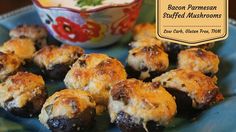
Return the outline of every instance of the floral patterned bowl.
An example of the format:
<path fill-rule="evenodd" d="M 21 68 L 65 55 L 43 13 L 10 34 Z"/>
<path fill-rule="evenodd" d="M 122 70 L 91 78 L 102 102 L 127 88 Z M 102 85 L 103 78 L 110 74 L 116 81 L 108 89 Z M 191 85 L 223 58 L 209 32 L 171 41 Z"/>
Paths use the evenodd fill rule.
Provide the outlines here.
<path fill-rule="evenodd" d="M 62 42 L 67 44 L 76 45 L 86 48 L 94 48 L 106 46 L 114 43 L 130 30 L 135 23 L 139 14 L 142 3 L 142 0 L 134 0 L 134 2 L 128 4 L 111 6 L 107 6 L 90 10 L 78 10 L 69 8 L 61 7 L 45 7 L 40 4 L 39 0 L 32 0 L 42 21 L 45 25 L 50 33 L 58 40 Z"/>

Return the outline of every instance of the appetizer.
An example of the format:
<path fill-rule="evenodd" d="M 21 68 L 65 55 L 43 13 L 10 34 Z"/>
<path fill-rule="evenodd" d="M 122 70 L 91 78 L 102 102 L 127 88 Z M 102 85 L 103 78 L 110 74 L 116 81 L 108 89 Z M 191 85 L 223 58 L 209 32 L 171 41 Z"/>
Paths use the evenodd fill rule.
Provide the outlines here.
<path fill-rule="evenodd" d="M 25 117 L 30 117 L 38 115 L 47 97 L 45 85 L 44 81 L 42 77 L 31 73 L 25 72 L 19 72 L 13 76 L 9 76 L 4 82 L 0 84 L 0 103 L 1 107 L 13 114 L 13 115 Z"/>
<path fill-rule="evenodd" d="M 213 53 L 214 52 L 203 50 L 205 49 L 196 48 L 192 48 L 190 49 L 184 50 L 179 53 L 178 56 L 178 68 L 181 69 L 188 69 L 196 71 L 199 71 L 211 77 L 213 77 L 218 71 L 218 66 L 220 61 L 219 60 L 218 56 Z"/>
<path fill-rule="evenodd" d="M 13 53 L 18 56 L 21 60 L 28 61 L 31 59 L 32 59 L 33 55 L 35 51 L 34 43 L 31 39 L 25 38 L 15 38 L 13 39 L 12 39 L 6 42 L 0 47 L 0 51 L 4 53 Z"/>
<path fill-rule="evenodd" d="M 81 48 L 77 46 L 72 46 L 65 44 L 64 44 L 59 47 L 53 46 L 48 46 L 44 47 L 35 53 L 33 60 L 36 65 L 41 68 L 46 77 L 57 80 L 64 79 L 64 78 L 66 74 L 69 70 L 71 65 L 84 53 L 84 50 Z"/>
<path fill-rule="evenodd" d="M 104 54 L 100 54 L 95 53 L 91 54 L 86 54 L 80 57 L 73 65 L 71 69 L 67 74 L 64 80 L 65 84 L 68 88 L 79 89 L 83 89 L 81 90 L 87 91 L 92 95 L 96 102 L 97 106 L 96 105 L 97 114 L 101 114 L 107 107 L 108 101 L 108 95 L 110 88 L 111 85 L 127 78 L 127 76 L 124 68 L 122 64 L 116 59 L 110 57 Z"/>
<path fill-rule="evenodd" d="M 177 108 L 178 114 L 182 116 L 188 115 L 190 116 L 194 115 L 204 109 L 222 100 L 223 98 L 222 94 L 221 94 L 219 89 L 215 84 L 212 78 L 206 76 L 202 73 L 197 71 L 179 69 L 173 70 L 172 70 L 152 80 L 155 82 L 161 83 L 161 85 L 176 98 Z"/>
<path fill-rule="evenodd" d="M 37 49 L 43 48 L 42 47 L 47 45 L 47 38 L 48 34 L 46 29 L 40 26 L 36 25 L 29 25 L 23 24 L 25 25 L 20 25 L 16 27 L 17 28 L 11 30 L 9 34 L 11 36 L 9 37 L 16 38 L 28 38 L 33 40 Z"/>
<path fill-rule="evenodd" d="M 52 131 L 55 132 L 70 132 L 81 131 L 91 127 L 94 121 L 95 115 L 96 115 L 95 102 L 91 96 L 88 93 L 78 89 L 66 89 L 55 93 L 47 99 L 43 107 L 39 116 L 39 121 Z"/>
<path fill-rule="evenodd" d="M 134 79 L 130 79 L 119 82 L 113 85 L 112 86 L 109 96 L 109 113 L 111 118 L 111 122 L 116 124 L 120 128 L 122 132 L 155 132 L 160 131 L 172 120 L 176 113 L 176 104 L 174 99 L 160 84 L 156 82 L 151 83 L 145 83 L 141 81 Z"/>
<path fill-rule="evenodd" d="M 127 64 L 126 69 L 128 74 L 130 78 L 137 78 L 139 79 L 148 81 L 164 72 L 168 69 L 169 65 L 168 53 L 167 55 L 161 48 L 156 45 L 152 45 L 154 46 L 145 46 L 137 48 L 130 49 L 127 60 Z"/>
<path fill-rule="evenodd" d="M 203 49 L 208 50 L 214 47 L 215 43 L 210 43 L 198 46 L 188 46 L 172 43 L 167 43 L 162 46 L 164 46 L 165 52 L 167 52 L 169 54 L 169 58 L 173 64 L 174 63 L 177 61 L 177 57 L 180 51 L 191 48 L 199 48 Z"/>
<path fill-rule="evenodd" d="M 2 81 L 6 79 L 9 75 L 13 75 L 14 74 L 21 69 L 22 60 L 19 57 L 12 53 L 6 53 L 0 52 L 0 81 Z"/>

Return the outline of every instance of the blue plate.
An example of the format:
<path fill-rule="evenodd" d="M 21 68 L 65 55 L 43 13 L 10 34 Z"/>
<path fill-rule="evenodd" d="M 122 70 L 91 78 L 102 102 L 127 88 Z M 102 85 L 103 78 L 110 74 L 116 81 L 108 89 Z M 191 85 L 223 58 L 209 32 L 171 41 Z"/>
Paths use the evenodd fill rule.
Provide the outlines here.
<path fill-rule="evenodd" d="M 235 119 L 236 115 L 236 85 L 235 81 L 236 75 L 236 27 L 230 24 L 230 33 L 229 37 L 226 41 L 218 43 L 214 51 L 221 57 L 221 61 L 220 70 L 218 75 L 219 81 L 219 86 L 226 98 L 225 101 L 203 112 L 198 119 L 193 121 L 177 118 L 169 126 L 165 131 L 171 132 L 173 131 L 190 132 L 220 132 L 225 131 L 230 132 L 236 131 Z M 17 25 L 25 23 L 28 24 L 41 24 L 41 23 L 37 14 L 32 6 L 30 6 L 25 8 L 0 17 L 0 44 L 8 39 L 9 39 L 8 32 L 9 29 L 13 28 Z M 11 131 L 32 131 L 45 132 L 50 131 L 42 125 L 36 118 L 30 119 L 21 118 L 14 116 L 0 108 L 0 132 Z M 104 48 L 93 50 L 86 50 L 87 53 L 95 52 L 100 53 L 104 53 L 117 58 L 124 63 L 127 56 L 128 51 L 128 47 L 127 45 L 132 35 L 128 34 L 121 40 L 115 45 Z M 102 132 L 118 132 L 119 130 L 114 126 L 109 123 L 109 115 L 104 115 L 102 116 L 96 117 L 96 121 L 95 128 L 91 131 Z M 64 88 L 63 82 L 47 82 L 48 91 L 51 94 L 58 90 Z M 149 16 L 145 14 L 139 20 L 140 22 L 149 21 L 154 21 L 153 14 L 149 14 Z M 149 9 L 151 7 L 147 6 L 142 10 Z M 153 9 L 151 12 L 153 12 L 154 8 Z"/>

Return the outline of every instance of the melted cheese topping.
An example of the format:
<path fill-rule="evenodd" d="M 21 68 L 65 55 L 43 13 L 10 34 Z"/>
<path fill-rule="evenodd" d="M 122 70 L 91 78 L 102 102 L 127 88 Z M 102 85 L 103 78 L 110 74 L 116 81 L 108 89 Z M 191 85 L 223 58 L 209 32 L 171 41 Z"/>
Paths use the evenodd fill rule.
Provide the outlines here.
<path fill-rule="evenodd" d="M 45 85 L 44 81 L 42 77 L 31 73 L 25 72 L 18 72 L 17 74 L 8 78 L 2 83 L 0 85 L 0 103 L 2 107 L 4 107 L 4 103 L 9 100 L 12 100 L 11 103 L 12 108 L 21 108 L 25 106 L 27 102 L 31 100 L 33 98 L 39 95 L 44 94 L 45 90 Z"/>
<path fill-rule="evenodd" d="M 162 49 L 164 49 L 163 44 L 163 42 L 157 39 L 153 38 L 148 38 L 146 39 L 145 39 L 134 41 L 129 44 L 132 48 L 136 48 L 148 46 L 152 46 L 156 45 Z"/>
<path fill-rule="evenodd" d="M 20 67 L 22 63 L 22 61 L 15 55 L 11 53 L 4 53 L 0 52 L 0 78 L 1 82 L 3 80 L 11 74 L 12 74 L 17 71 Z"/>
<path fill-rule="evenodd" d="M 81 48 L 77 46 L 73 46 L 65 44 L 60 47 L 52 46 L 48 46 L 43 48 L 37 52 L 35 54 L 33 59 L 36 64 L 42 68 L 46 68 L 46 69 L 50 70 L 52 69 L 54 65 L 59 64 L 70 64 L 74 62 L 79 57 L 84 53 L 84 50 Z"/>
<path fill-rule="evenodd" d="M 92 94 L 95 100 L 98 105 L 106 106 L 108 101 L 108 93 L 111 85 L 122 80 L 126 79 L 127 76 L 125 70 L 123 66 L 118 60 L 114 59 L 102 54 L 89 54 L 83 56 L 79 58 L 75 64 L 73 65 L 71 69 L 67 74 L 64 81 L 67 87 L 77 89 L 75 88 L 81 89 L 87 91 Z"/>
<path fill-rule="evenodd" d="M 26 37 L 32 39 L 33 41 L 37 41 L 35 40 L 46 38 L 48 35 L 46 29 L 42 27 L 35 25 L 21 25 L 17 27 L 16 28 L 11 30 L 9 34 L 12 38 L 17 38 Z"/>
<path fill-rule="evenodd" d="M 35 51 L 34 43 L 31 39 L 23 38 L 25 39 L 16 38 L 14 39 L 12 39 L 6 42 L 0 47 L 0 51 L 6 53 L 13 53 L 19 57 L 20 59 L 25 60 L 31 59 Z"/>
<path fill-rule="evenodd" d="M 138 119 L 137 123 L 141 120 L 143 120 L 144 127 L 148 121 L 155 121 L 160 123 L 160 125 L 166 125 L 169 123 L 176 113 L 176 104 L 174 98 L 163 88 L 158 84 L 154 83 L 145 83 L 141 81 L 134 79 L 130 79 L 118 83 L 112 86 L 110 93 L 108 109 L 109 107 L 109 113 L 111 118 L 111 122 L 114 122 L 119 112 L 124 112 Z"/>
<path fill-rule="evenodd" d="M 145 23 L 143 24 L 139 24 L 134 27 L 133 32 L 134 36 L 134 40 L 143 40 L 143 39 L 145 40 L 149 38 L 156 38 L 156 26 L 155 24 Z"/>
<path fill-rule="evenodd" d="M 195 48 L 186 50 L 180 52 L 178 56 L 178 68 L 183 69 L 188 69 L 196 71 L 199 71 L 203 73 L 212 73 L 214 74 L 218 72 L 219 59 L 218 56 L 211 52 L 206 50 L 197 48 Z"/>
<path fill-rule="evenodd" d="M 192 98 L 194 102 L 192 103 L 197 106 L 193 106 L 193 107 L 197 107 L 198 103 L 199 105 L 208 103 L 209 99 L 209 94 L 213 91 L 219 88 L 214 84 L 214 82 L 210 77 L 206 76 L 200 72 L 190 70 L 176 69 L 178 70 L 173 70 L 153 79 L 153 82 L 158 82 L 162 84 L 165 88 L 174 88 L 184 92 L 188 94 L 188 96 Z"/>
<path fill-rule="evenodd" d="M 138 24 L 134 27 L 133 31 L 134 39 L 135 41 L 130 43 L 130 46 L 133 48 L 143 47 L 148 46 L 152 46 L 156 45 L 160 47 L 163 51 L 165 46 L 168 42 L 164 41 L 162 41 L 156 38 L 156 26 L 155 24 L 145 23 L 143 24 Z"/>
<path fill-rule="evenodd" d="M 95 109 L 95 103 L 93 99 L 87 92 L 79 90 L 80 89 L 66 89 L 55 93 L 47 99 L 41 111 L 41 114 L 39 115 L 39 119 L 41 123 L 48 127 L 47 124 L 48 119 L 51 119 L 55 117 L 61 117 L 74 118 L 76 117 L 82 112 L 88 108 L 90 108 L 90 107 Z"/>
<path fill-rule="evenodd" d="M 141 70 L 146 69 L 149 71 L 157 71 L 161 72 L 167 70 L 168 66 L 169 68 L 169 63 L 168 54 L 166 53 L 157 46 L 155 45 L 153 46 L 149 46 L 137 48 L 135 48 L 129 51 L 129 54 L 127 60 L 128 65 L 135 69 L 137 71 L 143 71 Z"/>

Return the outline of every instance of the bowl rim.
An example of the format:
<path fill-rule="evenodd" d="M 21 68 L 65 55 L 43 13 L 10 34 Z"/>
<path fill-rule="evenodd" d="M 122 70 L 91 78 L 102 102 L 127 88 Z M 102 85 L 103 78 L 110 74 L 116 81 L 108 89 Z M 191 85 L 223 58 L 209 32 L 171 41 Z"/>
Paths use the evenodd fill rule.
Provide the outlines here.
<path fill-rule="evenodd" d="M 116 8 L 129 6 L 139 2 L 143 2 L 143 0 L 134 0 L 133 2 L 125 4 L 111 5 L 104 6 L 88 10 L 84 10 L 66 7 L 51 6 L 47 7 L 42 5 L 39 1 L 40 0 L 32 0 L 33 4 L 41 8 L 45 9 L 49 9 L 49 10 L 53 9 L 58 10 L 67 10 L 80 13 L 90 13 L 97 12 L 108 9 L 112 8 Z"/>

